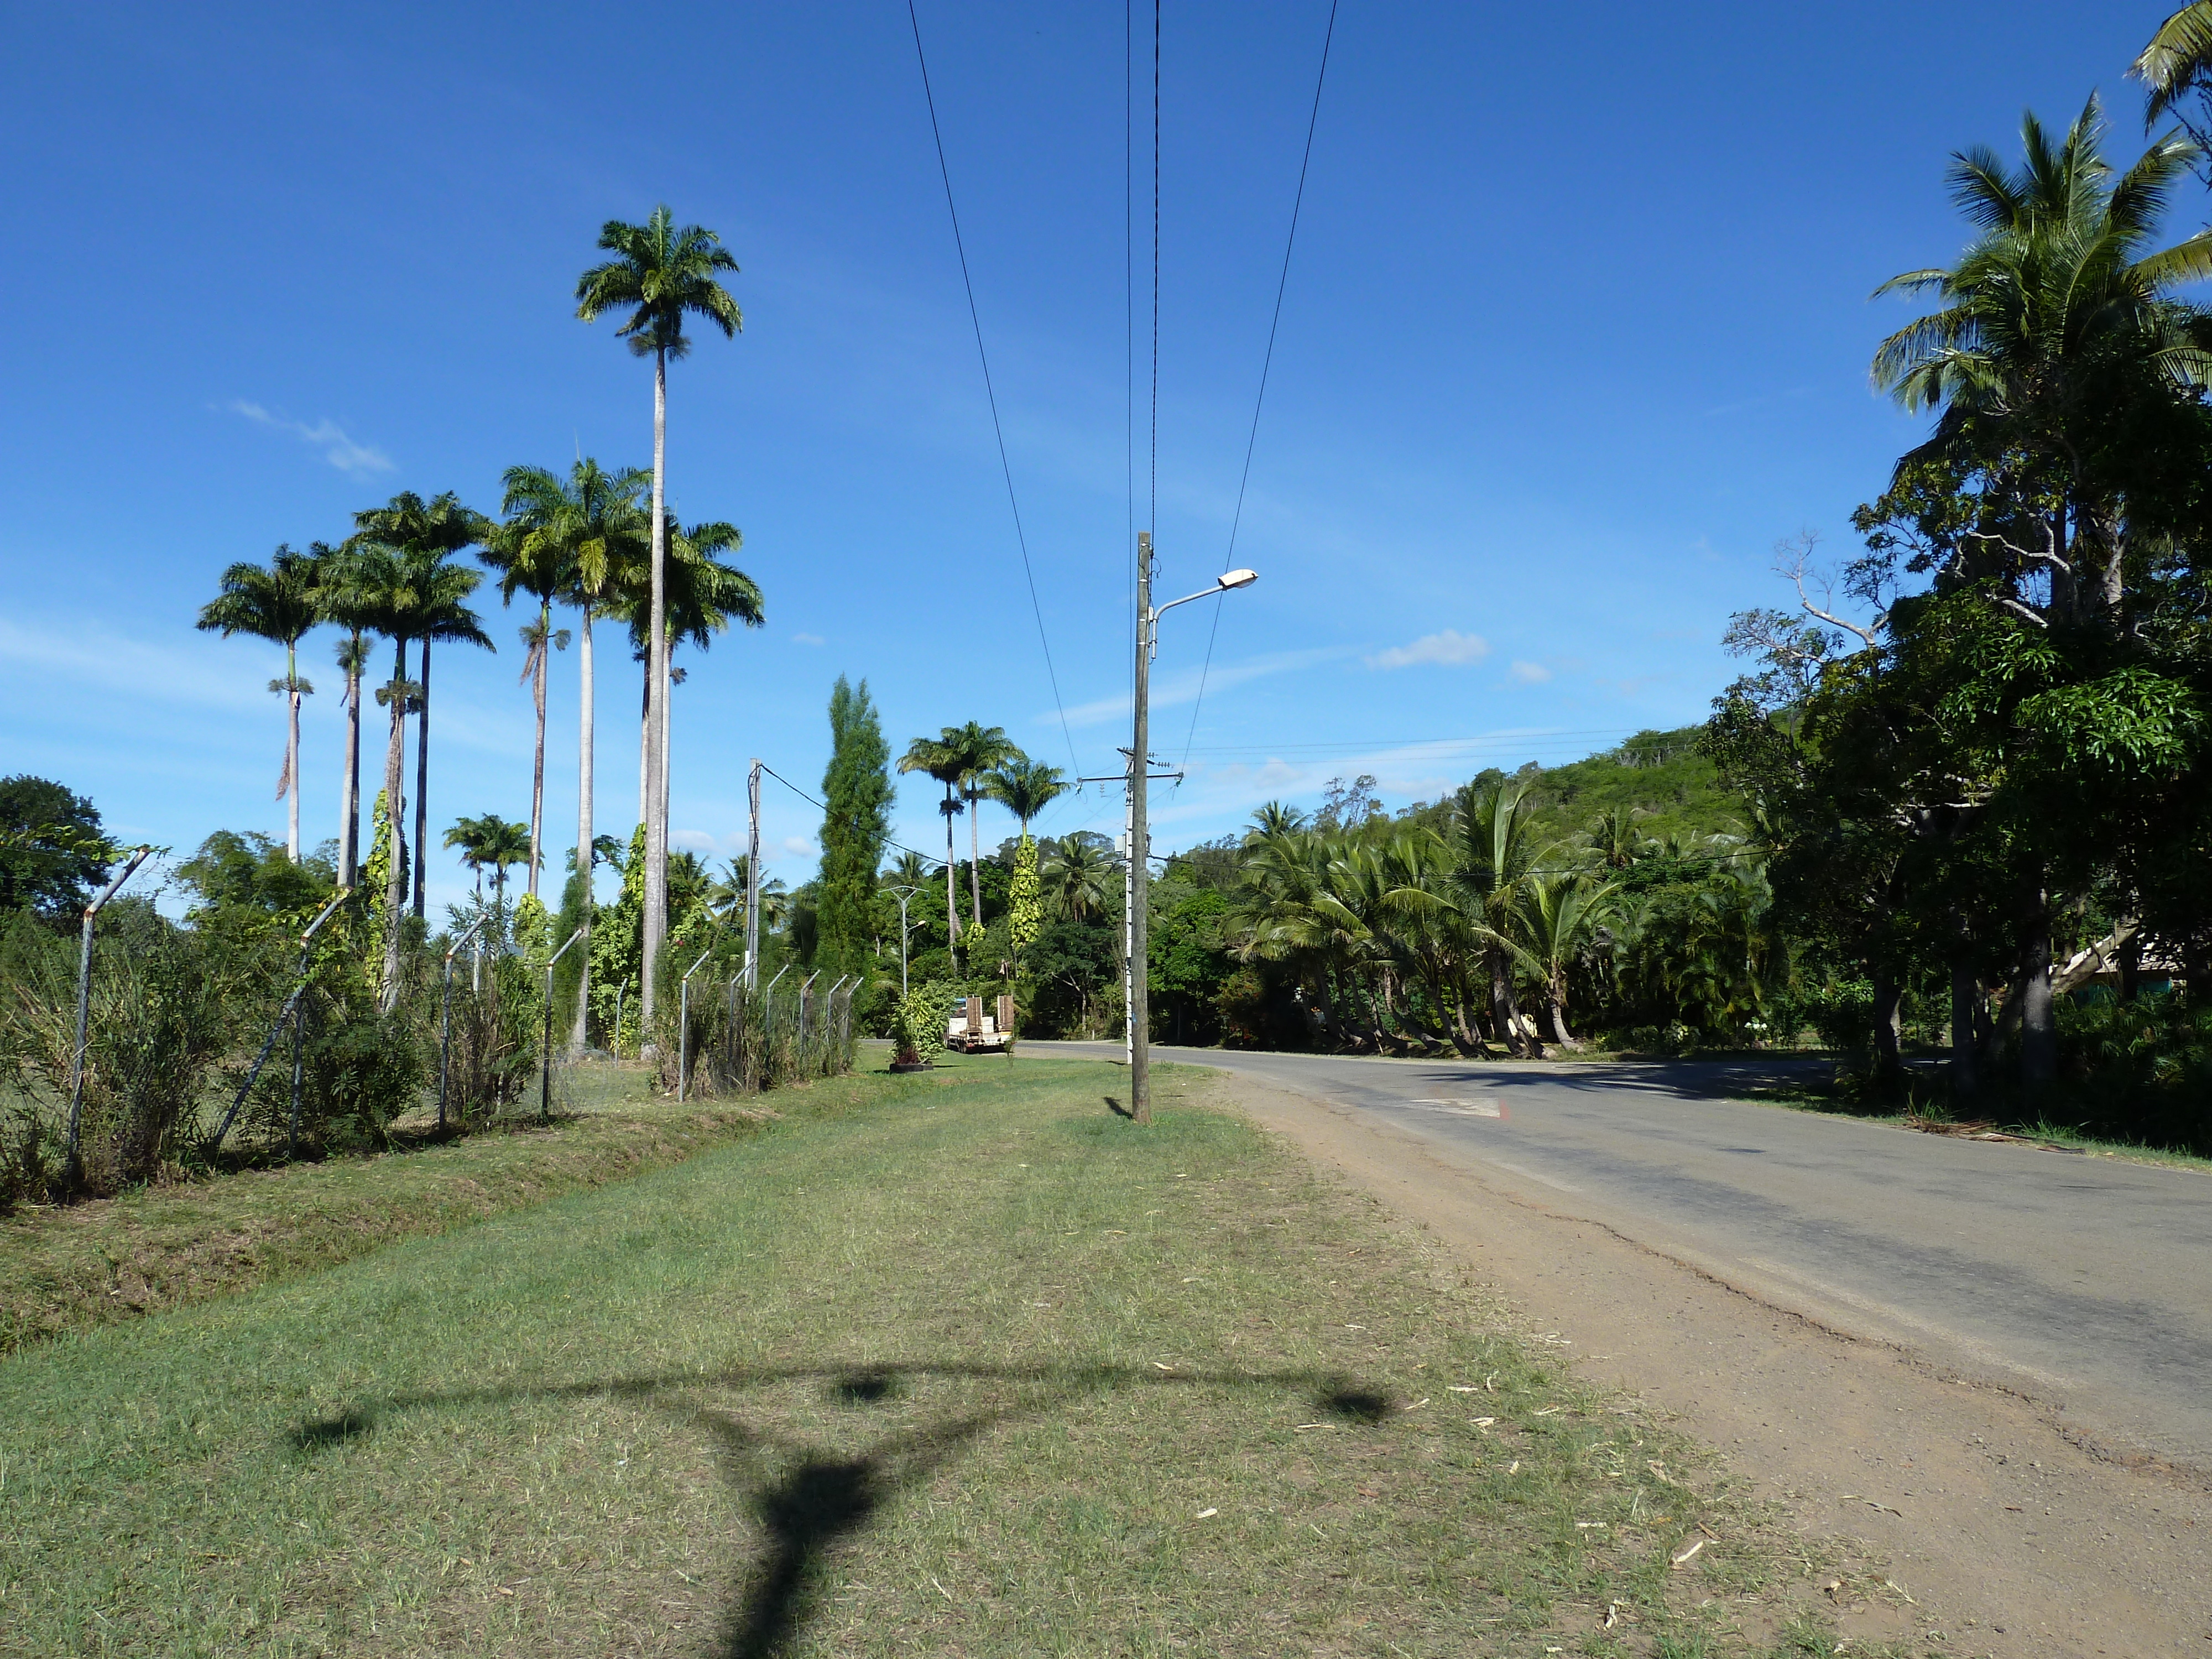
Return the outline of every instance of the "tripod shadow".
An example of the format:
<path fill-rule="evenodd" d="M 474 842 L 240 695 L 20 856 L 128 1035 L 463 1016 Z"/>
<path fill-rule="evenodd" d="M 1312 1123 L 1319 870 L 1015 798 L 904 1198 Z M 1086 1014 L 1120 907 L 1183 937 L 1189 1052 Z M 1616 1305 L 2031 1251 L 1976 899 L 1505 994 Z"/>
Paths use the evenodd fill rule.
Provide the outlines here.
<path fill-rule="evenodd" d="M 285 1437 L 295 1454 L 309 1456 L 372 1433 L 382 1419 L 423 1407 L 501 1405 L 530 1400 L 617 1399 L 647 1405 L 708 1435 L 730 1484 L 744 1495 L 767 1535 L 768 1548 L 726 1620 L 716 1652 L 726 1659 L 772 1659 L 790 1650 L 814 1613 L 824 1560 L 860 1535 L 888 1504 L 937 1474 L 947 1462 L 995 1429 L 1048 1415 L 1085 1397 L 1126 1387 L 1159 1389 L 1221 1386 L 1292 1395 L 1345 1422 L 1376 1426 L 1396 1414 L 1391 1397 L 1336 1375 L 1306 1371 L 1141 1371 L 1123 1366 L 993 1366 L 919 1362 L 884 1366 L 733 1367 L 719 1373 L 678 1372 L 537 1387 L 526 1386 L 396 1396 L 381 1404 L 300 1425 Z M 912 1381 L 927 1378 L 1014 1383 L 1041 1390 L 1030 1402 L 973 1410 L 881 1437 L 860 1455 L 843 1454 L 749 1423 L 733 1409 L 697 1404 L 689 1398 L 702 1388 L 762 1387 L 794 1381 L 823 1381 L 842 1403 L 859 1409 L 895 1401 Z"/>

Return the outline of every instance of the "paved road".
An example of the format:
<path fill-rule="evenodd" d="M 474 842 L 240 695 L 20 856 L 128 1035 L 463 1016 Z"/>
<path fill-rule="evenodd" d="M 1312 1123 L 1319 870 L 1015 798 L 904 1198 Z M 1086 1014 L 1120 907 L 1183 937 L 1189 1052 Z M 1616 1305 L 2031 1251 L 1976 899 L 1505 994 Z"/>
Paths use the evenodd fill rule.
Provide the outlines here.
<path fill-rule="evenodd" d="M 1505 1065 L 1155 1048 L 1158 1057 L 1216 1066 L 1335 1103 L 1449 1147 L 1483 1165 L 1486 1182 L 1553 1210 L 1588 1217 L 1769 1299 L 1860 1333 L 1903 1343 L 1960 1372 L 2022 1389 L 2100 1436 L 2212 1469 L 2212 1175 L 2012 1145 L 1965 1141 L 1727 1098 L 1777 1068 L 1727 1062 Z M 1120 1045 L 1030 1043 L 1025 1051 L 1120 1057 Z"/>

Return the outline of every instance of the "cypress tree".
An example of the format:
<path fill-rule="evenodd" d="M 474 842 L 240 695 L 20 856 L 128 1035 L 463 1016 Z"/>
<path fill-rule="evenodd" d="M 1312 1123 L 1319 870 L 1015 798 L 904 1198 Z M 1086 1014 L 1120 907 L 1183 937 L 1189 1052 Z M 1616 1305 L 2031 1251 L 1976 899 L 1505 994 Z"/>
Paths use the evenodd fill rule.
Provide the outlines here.
<path fill-rule="evenodd" d="M 827 811 L 820 838 L 822 855 L 818 881 L 817 961 L 834 974 L 864 970 L 872 933 L 872 915 L 878 869 L 888 834 L 893 789 L 888 766 L 890 752 L 865 679 L 855 688 L 841 674 L 828 706 L 834 749 L 823 781 Z"/>

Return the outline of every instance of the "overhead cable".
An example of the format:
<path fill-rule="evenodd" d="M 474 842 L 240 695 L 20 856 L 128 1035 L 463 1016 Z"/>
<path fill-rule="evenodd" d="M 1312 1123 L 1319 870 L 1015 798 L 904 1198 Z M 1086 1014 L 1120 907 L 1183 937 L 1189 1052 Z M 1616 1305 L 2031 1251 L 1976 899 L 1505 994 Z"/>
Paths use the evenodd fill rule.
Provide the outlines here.
<path fill-rule="evenodd" d="M 950 216 L 967 297 L 1006 490 L 1044 659 L 1074 771 L 1081 770 L 1058 684 L 1019 509 L 972 282 L 959 222 L 914 0 L 908 0 L 910 21 Z"/>
<path fill-rule="evenodd" d="M 1337 14 L 1337 0 L 1332 0 L 1280 275 L 1250 428 L 1224 569 L 1234 568 L 1234 555 L 1263 404 L 1290 269 Z M 1217 596 L 1198 695 L 1194 705 L 1184 757 L 1188 758 L 1203 700 L 1221 613 L 1221 596 Z"/>

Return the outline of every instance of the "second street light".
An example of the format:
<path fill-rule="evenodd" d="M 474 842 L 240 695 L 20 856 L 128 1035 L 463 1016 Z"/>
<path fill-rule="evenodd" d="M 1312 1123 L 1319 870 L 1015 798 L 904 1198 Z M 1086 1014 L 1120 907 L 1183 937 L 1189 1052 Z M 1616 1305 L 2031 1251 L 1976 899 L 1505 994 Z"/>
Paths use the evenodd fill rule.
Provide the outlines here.
<path fill-rule="evenodd" d="M 1128 1018 L 1131 1116 L 1139 1124 L 1151 1121 L 1148 1065 L 1148 874 L 1149 847 L 1147 793 L 1151 761 L 1148 746 L 1149 665 L 1157 648 L 1157 624 L 1166 610 L 1253 584 L 1257 572 L 1244 568 L 1224 573 L 1211 587 L 1156 607 L 1151 604 L 1153 550 L 1149 532 L 1139 534 L 1138 562 L 1137 633 L 1133 687 L 1133 727 L 1127 775 L 1130 816 L 1127 975 L 1125 994 Z"/>

